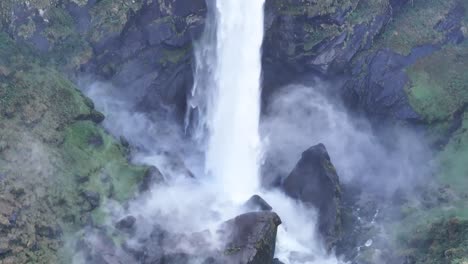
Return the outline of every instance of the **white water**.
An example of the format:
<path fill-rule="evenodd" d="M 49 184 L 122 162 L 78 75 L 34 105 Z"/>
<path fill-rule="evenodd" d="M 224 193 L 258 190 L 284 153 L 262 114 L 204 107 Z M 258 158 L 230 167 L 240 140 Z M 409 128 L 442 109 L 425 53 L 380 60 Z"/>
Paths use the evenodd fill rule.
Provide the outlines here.
<path fill-rule="evenodd" d="M 339 263 L 336 259 L 328 256 L 316 234 L 315 226 L 316 214 L 313 209 L 307 208 L 278 192 L 266 192 L 260 188 L 261 143 L 259 134 L 261 94 L 261 49 L 264 32 L 264 0 L 216 0 L 216 34 L 207 29 L 203 45 L 199 47 L 197 52 L 198 66 L 209 67 L 202 69 L 198 68 L 194 90 L 203 89 L 207 98 L 205 113 L 202 122 L 208 129 L 205 169 L 214 187 L 220 189 L 222 195 L 219 199 L 229 199 L 232 204 L 245 202 L 251 195 L 259 193 L 271 203 L 274 209 L 282 217 L 283 224 L 278 231 L 277 256 L 287 264 L 310 264 L 315 263 L 328 264 Z M 200 85 L 209 86 L 204 88 Z"/>
<path fill-rule="evenodd" d="M 162 134 L 158 129 L 161 123 L 133 115 L 128 115 L 122 103 L 101 111 L 115 114 L 106 119 L 105 124 L 115 133 L 124 135 L 133 140 L 132 145 L 148 147 L 148 151 L 140 153 L 134 158 L 138 161 L 158 167 L 168 179 L 168 185 L 155 186 L 149 194 L 132 203 L 129 207 L 128 213 L 139 216 L 139 221 L 155 222 L 176 233 L 190 234 L 202 230 L 216 230 L 219 224 L 240 214 L 244 208 L 240 206 L 253 194 L 259 194 L 271 204 L 283 221 L 278 230 L 276 256 L 286 264 L 337 264 L 337 259 L 328 256 L 316 234 L 316 213 L 314 209 L 308 208 L 279 192 L 265 191 L 260 188 L 261 141 L 259 133 L 260 115 L 261 73 L 261 47 L 263 39 L 263 0 L 218 0 L 212 10 L 216 11 L 208 22 L 204 38 L 196 50 L 197 65 L 193 95 L 190 101 L 191 108 L 198 111 L 198 134 L 207 137 L 204 167 L 206 173 L 205 177 L 190 165 L 190 169 L 198 175 L 196 180 L 179 177 L 177 172 L 161 158 L 161 153 L 155 151 L 159 146 L 176 153 L 178 147 L 186 143 L 177 134 L 170 131 Z M 99 102 L 99 98 L 103 100 L 110 99 L 108 95 L 93 94 L 93 90 L 111 94 L 111 89 L 106 92 L 101 87 L 87 92 L 96 101 L 98 106 L 115 104 L 115 102 Z M 185 160 L 191 164 L 202 165 L 196 155 L 182 151 Z M 151 223 L 147 225 L 141 224 L 138 231 L 143 237 L 150 232 Z M 215 237 L 211 242 L 214 248 L 218 245 Z"/>
<path fill-rule="evenodd" d="M 261 47 L 263 39 L 263 0 L 220 0 L 216 2 L 217 14 L 217 32 L 214 86 L 210 88 L 210 100 L 207 106 L 209 136 L 206 155 L 206 171 L 223 190 L 226 195 L 235 201 L 243 202 L 257 191 L 259 186 L 259 151 L 260 139 L 259 134 L 261 59 Z"/>

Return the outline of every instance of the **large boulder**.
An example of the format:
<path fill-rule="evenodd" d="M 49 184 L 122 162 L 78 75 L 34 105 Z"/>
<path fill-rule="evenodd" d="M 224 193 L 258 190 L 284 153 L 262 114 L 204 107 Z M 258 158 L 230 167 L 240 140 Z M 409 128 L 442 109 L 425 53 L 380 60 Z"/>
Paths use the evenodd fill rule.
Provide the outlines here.
<path fill-rule="evenodd" d="M 152 232 L 145 238 L 139 238 L 137 244 L 130 242 L 124 244 L 124 251 L 140 263 L 146 263 L 151 264 L 158 263 L 169 263 L 186 264 L 191 263 L 195 260 L 200 263 L 223 264 L 269 264 L 273 263 L 276 241 L 277 227 L 282 223 L 277 214 L 273 212 L 262 211 L 246 213 L 238 216 L 221 224 L 215 234 L 207 230 L 205 231 L 187 234 L 176 233 L 169 231 L 158 225 L 154 227 Z"/>
<path fill-rule="evenodd" d="M 220 263 L 231 264 L 272 264 L 275 250 L 277 227 L 281 224 L 281 220 L 275 212 L 263 212 L 252 212 L 241 215 L 224 223 L 220 231 L 224 240 L 227 241 L 226 247 Z"/>
<path fill-rule="evenodd" d="M 287 195 L 306 204 L 317 208 L 319 214 L 318 221 L 318 229 L 330 250 L 341 237 L 341 193 L 338 175 L 323 144 L 318 144 L 303 152 L 301 158 L 293 170 L 283 182 L 282 187 Z"/>

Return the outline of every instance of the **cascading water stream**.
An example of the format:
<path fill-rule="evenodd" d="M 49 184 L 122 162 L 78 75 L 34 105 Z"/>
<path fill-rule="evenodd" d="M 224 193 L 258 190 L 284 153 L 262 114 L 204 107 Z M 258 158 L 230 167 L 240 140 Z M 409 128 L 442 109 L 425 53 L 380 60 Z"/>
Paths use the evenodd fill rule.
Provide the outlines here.
<path fill-rule="evenodd" d="M 259 151 L 260 141 L 259 132 L 260 110 L 261 47 L 263 39 L 263 0 L 223 0 L 216 3 L 217 15 L 216 68 L 214 72 L 214 86 L 210 88 L 209 94 L 210 98 L 207 107 L 207 120 L 209 135 L 206 154 L 206 172 L 224 188 L 223 192 L 238 202 L 244 201 L 257 191 L 259 186 Z"/>
<path fill-rule="evenodd" d="M 227 199 L 234 204 L 240 204 L 254 194 L 259 193 L 272 203 L 275 210 L 283 219 L 283 224 L 278 233 L 278 243 L 277 254 L 288 264 L 323 263 L 337 263 L 336 259 L 327 257 L 315 234 L 315 213 L 278 192 L 267 192 L 260 189 L 261 142 L 259 132 L 260 119 L 261 73 L 261 49 L 264 32 L 264 0 L 217 0 L 208 22 L 215 22 L 215 25 L 208 23 L 203 39 L 196 49 L 197 65 L 195 83 L 187 120 L 198 111 L 198 135 L 202 134 L 202 138 L 206 138 L 205 171 L 212 184 L 222 195 L 222 199 Z M 293 255 L 299 255 L 302 260 L 296 260 Z"/>

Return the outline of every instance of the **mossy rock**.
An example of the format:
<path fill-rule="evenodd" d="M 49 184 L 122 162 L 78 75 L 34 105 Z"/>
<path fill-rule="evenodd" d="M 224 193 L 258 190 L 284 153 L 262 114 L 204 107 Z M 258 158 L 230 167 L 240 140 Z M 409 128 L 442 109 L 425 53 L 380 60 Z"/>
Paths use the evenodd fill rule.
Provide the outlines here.
<path fill-rule="evenodd" d="M 87 98 L 61 73 L 28 48 L 17 44 L 4 35 L 0 34 L 0 170 L 3 179 L 0 183 L 0 202 L 7 199 L 12 201 L 12 210 L 1 212 L 17 220 L 17 224 L 5 231 L 8 235 L 0 239 L 20 241 L 18 246 L 4 258 L 15 263 L 59 263 L 58 256 L 66 236 L 80 229 L 91 220 L 98 225 L 106 222 L 107 215 L 104 204 L 109 200 L 123 201 L 132 197 L 137 190 L 138 184 L 148 172 L 148 167 L 131 165 L 127 156 L 128 150 L 96 123 L 103 120 L 102 114 L 96 111 L 92 102 Z M 36 235 L 36 226 L 43 226 L 42 230 L 62 230 L 53 236 Z M 92 200 L 94 196 L 86 194 L 96 194 L 100 198 Z"/>
<path fill-rule="evenodd" d="M 468 73 L 468 40 L 462 44 L 445 46 L 440 50 L 429 56 L 421 59 L 407 70 L 410 81 L 406 89 L 410 103 L 416 111 L 424 117 L 426 121 L 430 122 L 448 120 L 460 108 L 468 102 Z"/>
<path fill-rule="evenodd" d="M 401 54 L 406 55 L 415 47 L 428 44 L 435 44 L 441 42 L 444 37 L 444 32 L 440 32 L 434 29 L 436 25 L 439 21 L 443 20 L 451 8 L 455 5 L 456 1 L 454 0 L 414 0 L 405 5 L 402 9 L 393 19 L 386 29 L 377 46 L 389 48 Z"/>

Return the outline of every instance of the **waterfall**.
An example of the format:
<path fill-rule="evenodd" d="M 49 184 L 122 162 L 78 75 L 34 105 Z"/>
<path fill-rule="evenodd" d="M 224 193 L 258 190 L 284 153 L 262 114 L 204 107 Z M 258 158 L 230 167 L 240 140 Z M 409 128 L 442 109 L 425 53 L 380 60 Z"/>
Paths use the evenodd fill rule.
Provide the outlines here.
<path fill-rule="evenodd" d="M 203 105 L 200 124 L 205 127 L 200 130 L 206 132 L 206 153 L 205 164 L 206 174 L 223 190 L 219 190 L 235 201 L 242 201 L 247 199 L 259 189 L 259 154 L 260 138 L 259 133 L 260 111 L 261 48 L 263 40 L 263 0 L 223 0 L 215 2 L 215 27 L 209 22 L 205 34 L 205 38 L 198 47 L 196 52 L 197 62 L 196 82 L 194 88 L 194 95 L 198 93 L 199 97 L 193 96 L 191 104 L 202 108 L 201 95 L 206 100 Z"/>
<path fill-rule="evenodd" d="M 317 237 L 315 228 L 316 216 L 315 211 L 287 197 L 282 192 L 261 190 L 260 182 L 261 144 L 259 127 L 260 123 L 261 85 L 261 50 L 264 33 L 264 0 L 217 0 L 213 2 L 208 1 L 210 11 L 202 40 L 196 44 L 195 53 L 196 61 L 195 84 L 188 102 L 189 106 L 186 118 L 186 127 L 200 142 L 205 151 L 205 176 L 204 183 L 210 186 L 209 190 L 216 189 L 218 202 L 223 206 L 217 207 L 223 216 L 234 211 L 228 208 L 245 202 L 252 194 L 260 194 L 270 202 L 283 221 L 278 231 L 277 256 L 287 264 L 337 264 L 336 259 L 328 257 Z"/>
<path fill-rule="evenodd" d="M 208 122 L 209 136 L 206 155 L 206 169 L 208 174 L 221 183 L 217 186 L 224 186 L 224 192 L 234 199 L 245 200 L 259 188 L 259 138 L 260 92 L 261 62 L 261 47 L 263 39 L 263 0 L 223 0 L 217 2 L 218 22 L 216 52 L 216 68 L 214 72 L 214 86 L 211 91 L 208 107 Z"/>

